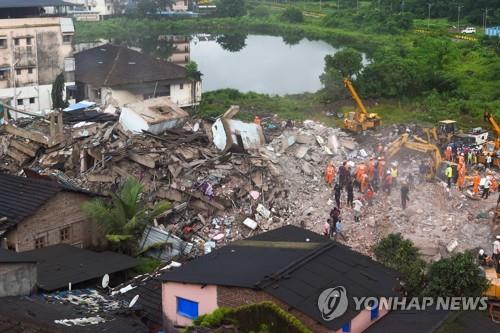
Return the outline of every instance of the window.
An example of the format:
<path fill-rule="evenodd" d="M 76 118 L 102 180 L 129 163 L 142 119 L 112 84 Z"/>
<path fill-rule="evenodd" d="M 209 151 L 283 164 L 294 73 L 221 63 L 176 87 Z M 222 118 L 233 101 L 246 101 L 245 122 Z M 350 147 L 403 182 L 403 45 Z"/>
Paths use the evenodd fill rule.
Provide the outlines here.
<path fill-rule="evenodd" d="M 26 38 L 26 45 L 31 45 L 32 39 L 33 38 Z"/>
<path fill-rule="evenodd" d="M 23 100 L 24 99 L 17 99 L 17 105 L 20 106 L 24 105 Z"/>
<path fill-rule="evenodd" d="M 33 74 L 33 68 L 28 68 L 28 74 Z"/>
<path fill-rule="evenodd" d="M 16 69 L 16 73 L 17 75 L 21 75 L 22 74 L 22 70 L 20 69 Z"/>
<path fill-rule="evenodd" d="M 180 315 L 190 319 L 196 319 L 198 316 L 198 302 L 191 301 L 180 297 L 177 297 L 177 313 Z"/>
<path fill-rule="evenodd" d="M 70 35 L 63 35 L 63 43 L 68 44 L 72 42 L 72 36 Z"/>
<path fill-rule="evenodd" d="M 7 39 L 5 38 L 0 38 L 0 48 L 7 48 Z"/>
<path fill-rule="evenodd" d="M 35 99 L 36 98 L 32 97 L 30 98 L 29 99 L 29 103 L 31 104 L 35 104 Z"/>
<path fill-rule="evenodd" d="M 19 38 L 15 38 L 14 41 L 15 46 L 19 46 L 20 42 L 20 39 Z"/>
<path fill-rule="evenodd" d="M 0 69 L 0 80 L 4 80 L 8 79 L 8 69 Z"/>
<path fill-rule="evenodd" d="M 180 83 L 180 88 L 181 90 L 185 87 L 183 87 L 183 83 Z"/>
<path fill-rule="evenodd" d="M 45 237 L 43 236 L 41 237 L 39 237 L 35 239 L 35 248 L 41 248 L 45 247 L 46 243 L 45 245 Z"/>
<path fill-rule="evenodd" d="M 70 227 L 68 226 L 69 227 L 65 227 L 61 229 L 60 230 L 60 239 L 61 241 L 65 241 L 69 239 L 70 237 Z"/>

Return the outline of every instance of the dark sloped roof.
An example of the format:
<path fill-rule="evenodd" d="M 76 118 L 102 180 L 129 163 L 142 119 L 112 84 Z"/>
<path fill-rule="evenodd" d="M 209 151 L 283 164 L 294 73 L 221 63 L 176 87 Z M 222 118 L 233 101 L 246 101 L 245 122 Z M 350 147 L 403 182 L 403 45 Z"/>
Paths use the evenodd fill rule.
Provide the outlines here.
<path fill-rule="evenodd" d="M 70 191 L 83 192 L 79 190 L 63 186 L 54 181 L 22 177 L 5 174 L 0 174 L 0 218 L 6 217 L 8 221 L 0 222 L 0 230 L 5 230 L 15 225 L 25 218 L 31 215 L 39 208 L 59 192 L 64 191 Z"/>
<path fill-rule="evenodd" d="M 36 260 L 30 256 L 24 253 L 18 253 L 14 251 L 9 250 L 0 248 L 0 263 L 23 263 L 36 262 Z"/>
<path fill-rule="evenodd" d="M 396 295 L 395 289 L 398 285 L 397 273 L 363 255 L 324 237 L 294 226 L 287 226 L 252 238 L 226 246 L 196 259 L 162 275 L 161 279 L 165 281 L 232 286 L 261 289 L 292 307 L 297 309 L 331 329 L 338 329 L 347 321 L 353 318 L 357 313 L 351 299 L 347 312 L 341 317 L 329 322 L 323 320 L 317 305 L 318 297 L 324 289 L 342 286 L 346 289 L 348 298 L 355 296 L 389 296 Z"/>
<path fill-rule="evenodd" d="M 75 307 L 70 304 L 50 303 L 46 302 L 42 296 L 37 296 L 33 297 L 5 297 L 0 300 L 0 332 L 5 333 L 34 333 L 87 332 L 91 333 L 100 332 L 140 333 L 147 332 L 147 327 L 131 313 L 107 313 L 108 317 L 113 316 L 112 320 L 94 325 L 82 326 L 65 326 L 54 322 L 55 320 L 81 318 L 81 317 L 94 316 L 96 314 L 84 314 Z"/>
<path fill-rule="evenodd" d="M 181 66 L 169 62 L 158 60 L 146 54 L 121 46 L 107 44 L 80 52 L 75 55 L 76 67 L 76 81 L 94 85 L 99 87 L 104 86 L 113 86 L 125 84 L 161 81 L 166 80 L 178 80 L 186 78 L 186 70 Z"/>
<path fill-rule="evenodd" d="M 161 281 L 155 278 L 162 272 L 158 272 L 154 274 L 141 275 L 121 285 L 114 288 L 114 290 L 118 290 L 129 285 L 135 288 L 122 294 L 123 293 L 118 293 L 116 297 L 129 303 L 136 295 L 140 295 L 140 296 L 134 308 L 137 309 L 141 309 L 143 312 L 143 318 L 147 321 L 160 326 L 163 325 Z"/>
<path fill-rule="evenodd" d="M 24 252 L 28 255 L 36 259 L 38 263 L 38 285 L 42 290 L 51 291 L 67 287 L 70 282 L 74 285 L 101 277 L 105 274 L 109 274 L 133 268 L 137 265 L 137 260 L 128 256 L 108 251 L 99 253 L 79 248 L 65 244 L 60 244 Z"/>
<path fill-rule="evenodd" d="M 35 7 L 41 7 L 62 6 L 72 6 L 72 4 L 61 0 L 0 0 L 0 8 L 12 8 Z"/>
<path fill-rule="evenodd" d="M 436 328 L 440 326 L 446 319 L 450 313 L 447 311 L 439 311 L 432 309 L 428 309 L 424 311 L 391 311 L 385 316 L 367 329 L 364 333 L 382 333 L 393 332 L 416 333 L 428 333 L 435 332 Z"/>

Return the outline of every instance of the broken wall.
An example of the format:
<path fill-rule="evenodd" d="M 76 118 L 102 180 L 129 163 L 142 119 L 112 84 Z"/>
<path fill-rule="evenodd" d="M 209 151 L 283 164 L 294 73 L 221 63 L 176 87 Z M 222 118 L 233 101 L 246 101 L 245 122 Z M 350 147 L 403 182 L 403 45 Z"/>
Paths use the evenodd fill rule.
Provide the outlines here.
<path fill-rule="evenodd" d="M 239 120 L 220 118 L 212 125 L 213 143 L 220 150 L 224 150 L 228 149 L 233 145 L 237 145 L 246 150 L 258 149 L 261 146 L 265 144 L 265 140 L 261 126 L 254 123 L 247 123 Z"/>
<path fill-rule="evenodd" d="M 21 296 L 30 295 L 35 289 L 37 278 L 37 270 L 36 263 L 0 263 L 0 297 L 13 296 Z"/>

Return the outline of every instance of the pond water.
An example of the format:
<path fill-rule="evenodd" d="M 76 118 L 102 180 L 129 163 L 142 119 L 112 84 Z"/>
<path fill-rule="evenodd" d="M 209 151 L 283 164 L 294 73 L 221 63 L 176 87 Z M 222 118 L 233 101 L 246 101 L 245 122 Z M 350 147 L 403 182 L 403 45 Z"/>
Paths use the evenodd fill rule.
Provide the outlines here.
<path fill-rule="evenodd" d="M 293 94 L 307 92 L 314 92 L 322 88 L 319 78 L 324 68 L 324 57 L 329 54 L 334 54 L 338 49 L 322 41 L 311 41 L 304 38 L 293 45 L 287 44 L 282 37 L 255 35 L 223 35 L 218 37 L 202 36 L 194 36 L 191 41 L 191 59 L 197 63 L 199 69 L 203 75 L 203 91 L 208 91 L 226 88 L 232 88 L 244 92 L 251 91 L 275 95 Z"/>

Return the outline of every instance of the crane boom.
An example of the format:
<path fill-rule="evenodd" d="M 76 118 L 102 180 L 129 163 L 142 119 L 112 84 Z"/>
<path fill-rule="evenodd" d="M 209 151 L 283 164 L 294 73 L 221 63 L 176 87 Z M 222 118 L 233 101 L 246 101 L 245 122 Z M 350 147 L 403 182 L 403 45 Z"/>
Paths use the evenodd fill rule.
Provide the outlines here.
<path fill-rule="evenodd" d="M 343 81 L 346 88 L 349 92 L 354 100 L 358 108 L 363 114 L 368 115 L 368 113 L 363 103 L 353 86 L 351 82 L 348 78 L 344 78 Z"/>
<path fill-rule="evenodd" d="M 489 122 L 494 132 L 497 137 L 500 137 L 500 127 L 494 118 L 490 113 L 486 111 L 484 114 L 484 116 L 485 120 Z"/>

